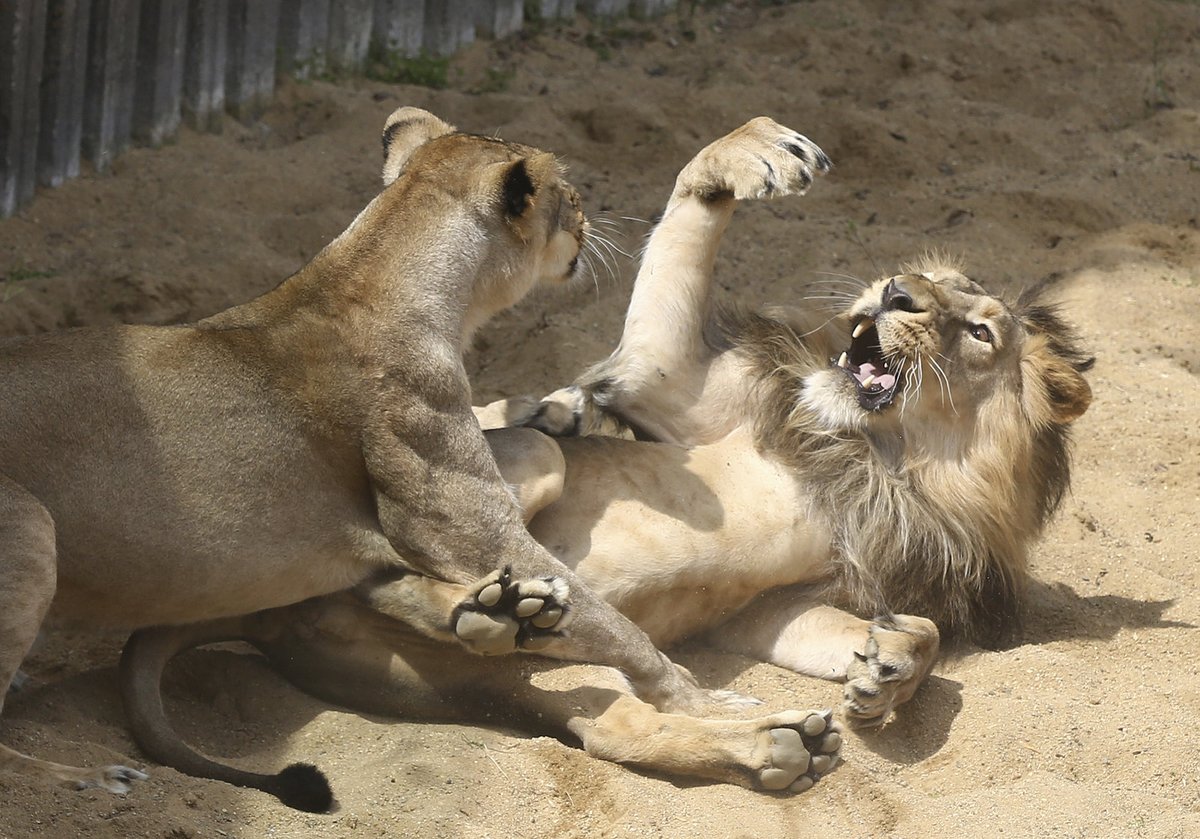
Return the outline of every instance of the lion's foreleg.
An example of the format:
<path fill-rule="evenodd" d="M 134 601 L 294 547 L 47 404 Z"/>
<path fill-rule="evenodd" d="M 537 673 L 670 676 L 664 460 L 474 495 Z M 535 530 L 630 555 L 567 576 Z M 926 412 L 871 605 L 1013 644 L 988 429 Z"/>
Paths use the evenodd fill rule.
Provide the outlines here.
<path fill-rule="evenodd" d="M 584 374 L 575 384 L 549 395 L 526 424 L 555 435 L 612 434 L 623 436 L 631 430 L 642 438 L 687 444 L 716 440 L 730 429 L 731 418 L 723 415 L 744 409 L 746 385 L 742 371 L 716 363 L 725 348 L 713 322 L 713 269 L 716 253 L 737 201 L 802 194 L 818 174 L 829 170 L 829 159 L 809 139 L 767 118 L 759 117 L 705 147 L 681 170 L 662 218 L 650 236 L 636 280 L 619 345 L 609 358 Z"/>
<path fill-rule="evenodd" d="M 885 616 L 868 621 L 815 600 L 802 589 L 785 588 L 766 593 L 708 636 L 720 648 L 820 678 L 845 682 L 843 712 L 855 725 L 875 725 L 884 722 L 897 706 L 909 700 L 928 675 L 937 659 L 941 639 L 935 624 L 924 618 L 905 615 Z"/>
<path fill-rule="evenodd" d="M 863 651 L 869 632 L 870 622 L 805 596 L 790 587 L 765 593 L 753 601 L 731 619 L 710 633 L 711 642 L 722 649 L 778 665 L 802 674 L 834 681 L 844 681 L 855 652 Z"/>

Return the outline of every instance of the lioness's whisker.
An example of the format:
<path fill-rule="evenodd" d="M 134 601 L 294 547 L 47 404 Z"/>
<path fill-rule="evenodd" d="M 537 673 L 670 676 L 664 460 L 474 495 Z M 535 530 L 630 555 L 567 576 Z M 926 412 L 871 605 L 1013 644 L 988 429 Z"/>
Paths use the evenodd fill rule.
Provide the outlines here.
<path fill-rule="evenodd" d="M 616 264 L 616 258 L 609 252 L 601 248 L 598 244 L 594 244 L 592 248 L 592 252 L 604 267 L 608 274 L 611 283 L 615 283 L 618 277 L 618 272 Z"/>

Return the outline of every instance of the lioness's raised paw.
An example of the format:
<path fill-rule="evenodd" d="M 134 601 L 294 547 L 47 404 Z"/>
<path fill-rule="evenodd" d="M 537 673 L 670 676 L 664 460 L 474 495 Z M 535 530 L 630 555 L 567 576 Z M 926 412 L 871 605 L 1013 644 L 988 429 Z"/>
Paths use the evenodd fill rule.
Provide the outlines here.
<path fill-rule="evenodd" d="M 471 651 L 484 655 L 500 655 L 520 650 L 534 652 L 544 649 L 557 638 L 562 636 L 571 616 L 569 605 L 569 588 L 565 581 L 556 577 L 514 581 L 510 567 L 493 572 L 477 582 L 471 595 L 455 608 L 453 621 L 455 635 Z"/>
<path fill-rule="evenodd" d="M 745 200 L 803 194 L 811 185 L 816 175 L 826 173 L 832 167 L 829 158 L 817 145 L 804 136 L 781 125 L 768 117 L 758 117 L 706 147 L 681 171 L 676 183 L 676 195 L 695 195 L 706 200 L 724 197 Z"/>
<path fill-rule="evenodd" d="M 842 739 L 839 726 L 832 720 L 832 711 L 822 710 L 775 716 L 771 727 L 761 735 L 759 748 L 763 751 L 762 766 L 757 773 L 759 786 L 768 791 L 805 792 L 839 763 Z M 785 717 L 800 717 L 793 722 L 783 722 Z"/>
<path fill-rule="evenodd" d="M 939 634 L 935 625 L 925 618 L 903 615 L 878 620 L 871 625 L 863 653 L 855 653 L 855 660 L 848 666 L 842 711 L 852 726 L 863 727 L 879 725 L 886 721 L 896 706 L 908 701 L 932 668 L 939 649 Z"/>

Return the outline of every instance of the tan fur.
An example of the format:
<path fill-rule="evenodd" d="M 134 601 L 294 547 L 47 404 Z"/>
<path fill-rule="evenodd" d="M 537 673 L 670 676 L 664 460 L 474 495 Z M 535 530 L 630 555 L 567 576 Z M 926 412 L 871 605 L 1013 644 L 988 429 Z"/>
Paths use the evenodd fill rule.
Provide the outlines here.
<path fill-rule="evenodd" d="M 541 404 L 527 422 L 560 438 L 561 458 L 525 453 L 524 471 L 554 478 L 527 511 L 531 533 L 594 590 L 630 616 L 661 646 L 704 633 L 717 646 L 817 677 L 846 681 L 843 714 L 855 724 L 882 724 L 925 680 L 939 652 L 939 628 L 984 636 L 1005 625 L 1026 570 L 1026 550 L 1056 506 L 1067 481 L 1066 424 L 1087 408 L 1086 361 L 1052 310 L 1026 302 L 1010 307 L 950 268 L 929 263 L 871 285 L 842 313 L 779 309 L 753 314 L 725 311 L 712 299 L 712 268 L 717 246 L 737 201 L 800 193 L 829 162 L 815 145 L 761 117 L 707 147 L 685 167 L 645 251 L 620 344 L 611 357 Z M 310 617 L 271 612 L 233 633 L 259 645 L 304 689 L 361 707 L 360 694 L 386 698 L 367 707 L 391 713 L 520 719 L 532 707 L 558 732 L 578 736 L 590 754 L 679 774 L 730 780 L 770 789 L 778 775 L 742 757 L 713 772 L 710 739 L 749 742 L 742 722 L 683 728 L 665 754 L 652 733 L 669 724 L 652 708 L 626 702 L 618 688 L 600 704 L 538 703 L 505 672 L 435 667 L 437 653 L 405 646 L 384 614 L 404 619 L 404 609 L 370 609 L 345 597 L 309 603 Z M 844 349 L 864 364 L 873 336 L 901 377 L 891 404 L 863 404 L 855 378 L 836 365 Z M 152 636 L 131 645 L 131 671 L 150 671 L 133 703 L 146 706 L 166 657 L 198 639 L 176 638 L 154 656 Z M 419 625 L 442 607 L 410 577 L 374 594 L 410 604 L 407 620 Z M 158 755 L 187 766 L 161 713 L 135 714 L 160 743 Z M 597 674 L 551 670 L 584 694 Z M 470 681 L 471 694 L 442 701 L 445 679 Z M 489 406 L 482 416 L 511 420 L 517 403 Z M 785 773 L 793 790 L 806 787 L 820 772 Z M 511 441 L 489 437 L 503 466 Z M 865 339 L 854 344 L 850 332 L 862 322 Z M 991 343 L 970 336 L 984 324 Z M 303 637 L 294 626 L 318 627 Z"/>
<path fill-rule="evenodd" d="M 481 653 L 537 648 L 559 657 L 619 666 L 647 699 L 666 709 L 704 707 L 711 701 L 630 622 L 589 592 L 527 534 L 515 496 L 503 480 L 473 414 L 460 353 L 474 328 L 540 282 L 558 283 L 574 277 L 587 228 L 576 197 L 552 155 L 527 147 L 460 133 L 427 112 L 402 107 L 385 126 L 385 189 L 313 261 L 269 293 L 197 323 L 178 327 L 129 326 L 77 331 L 6 342 L 0 348 L 4 395 L 0 407 L 0 701 L 45 616 L 89 624 L 131 628 L 227 618 L 346 589 L 376 575 L 390 577 L 411 571 L 458 586 L 464 600 L 438 635 Z M 140 774 L 121 766 L 86 770 L 45 764 L 0 745 L 0 767 L 121 792 Z M 543 611 L 512 618 L 477 597 L 503 576 L 505 597 L 541 592 Z M 531 583 L 490 572 L 509 567 Z"/>

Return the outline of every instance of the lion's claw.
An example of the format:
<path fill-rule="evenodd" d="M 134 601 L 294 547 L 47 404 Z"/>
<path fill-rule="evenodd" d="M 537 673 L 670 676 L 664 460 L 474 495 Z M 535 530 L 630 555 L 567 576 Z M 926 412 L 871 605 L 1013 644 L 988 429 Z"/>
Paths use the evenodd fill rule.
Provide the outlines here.
<path fill-rule="evenodd" d="M 736 200 L 747 200 L 803 194 L 811 186 L 816 175 L 828 172 L 832 165 L 827 155 L 808 138 L 766 117 L 757 117 L 704 149 L 680 172 L 676 189 L 677 194 L 692 194 L 704 198 L 732 197 Z"/>

